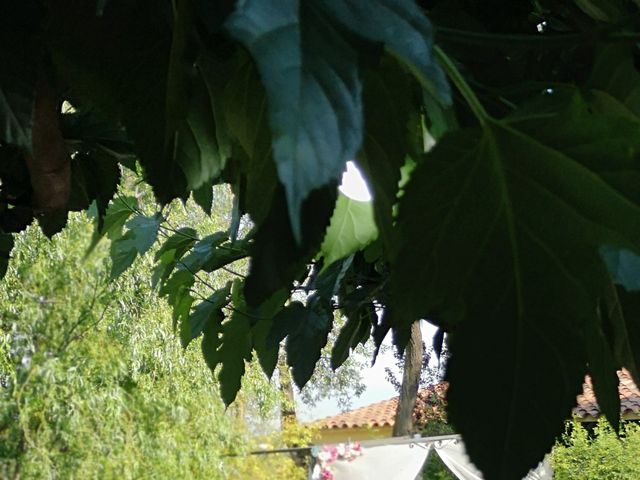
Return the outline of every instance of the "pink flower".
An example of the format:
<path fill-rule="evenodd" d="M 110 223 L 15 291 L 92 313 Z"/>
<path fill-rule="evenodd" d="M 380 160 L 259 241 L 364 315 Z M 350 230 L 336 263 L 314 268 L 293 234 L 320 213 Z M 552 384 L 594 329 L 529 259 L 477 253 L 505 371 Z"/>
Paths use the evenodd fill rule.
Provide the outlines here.
<path fill-rule="evenodd" d="M 332 472 L 330 470 L 326 469 L 321 472 L 321 480 L 333 480 L 334 476 Z"/>

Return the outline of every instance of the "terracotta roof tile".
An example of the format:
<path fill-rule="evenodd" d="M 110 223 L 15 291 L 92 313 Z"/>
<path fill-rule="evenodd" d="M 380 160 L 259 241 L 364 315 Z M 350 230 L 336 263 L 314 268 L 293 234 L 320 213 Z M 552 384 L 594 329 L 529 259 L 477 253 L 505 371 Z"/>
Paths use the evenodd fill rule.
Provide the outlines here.
<path fill-rule="evenodd" d="M 393 426 L 396 411 L 398 403 L 398 396 L 394 398 L 375 403 L 333 416 L 318 420 L 314 424 L 323 429 L 346 428 Z"/>
<path fill-rule="evenodd" d="M 393 426 L 395 422 L 395 416 L 399 398 L 398 396 L 390 399 L 375 403 L 333 416 L 324 418 L 312 423 L 322 429 L 377 427 Z M 438 396 L 443 396 L 446 390 L 447 384 L 444 382 L 433 387 L 429 387 L 421 390 L 418 394 L 418 401 L 424 403 L 430 393 L 435 392 Z"/>
<path fill-rule="evenodd" d="M 621 415 L 635 415 L 640 414 L 640 391 L 633 381 L 630 374 L 626 369 L 618 370 L 620 406 Z M 593 389 L 591 380 L 588 375 L 583 386 L 583 393 L 577 397 L 577 405 L 573 410 L 574 415 L 581 419 L 596 418 L 600 415 L 600 410 Z"/>
<path fill-rule="evenodd" d="M 322 429 L 329 429 L 375 427 L 393 426 L 398 402 L 398 396 L 387 400 L 375 403 L 333 416 L 317 420 L 312 423 Z M 640 391 L 633 381 L 630 374 L 626 369 L 618 370 L 619 384 L 619 392 L 621 403 L 621 415 L 640 415 Z M 594 419 L 600 415 L 600 410 L 595 397 L 590 377 L 586 376 L 583 388 L 583 393 L 577 396 L 577 405 L 573 410 L 574 415 L 581 419 Z M 434 391 L 439 395 L 443 395 L 447 385 L 444 383 L 419 391 L 419 400 L 426 393 Z"/>

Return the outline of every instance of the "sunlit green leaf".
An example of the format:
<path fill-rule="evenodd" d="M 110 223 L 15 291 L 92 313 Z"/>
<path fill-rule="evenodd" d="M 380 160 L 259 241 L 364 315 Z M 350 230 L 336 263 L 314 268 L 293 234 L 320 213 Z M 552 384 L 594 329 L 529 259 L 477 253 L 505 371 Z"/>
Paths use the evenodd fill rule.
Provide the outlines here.
<path fill-rule="evenodd" d="M 352 199 L 340 192 L 331 220 L 321 247 L 321 251 L 326 265 L 330 265 L 337 260 L 341 259 L 361 250 L 377 238 L 378 232 L 373 216 L 373 203 L 369 201 L 360 201 Z"/>

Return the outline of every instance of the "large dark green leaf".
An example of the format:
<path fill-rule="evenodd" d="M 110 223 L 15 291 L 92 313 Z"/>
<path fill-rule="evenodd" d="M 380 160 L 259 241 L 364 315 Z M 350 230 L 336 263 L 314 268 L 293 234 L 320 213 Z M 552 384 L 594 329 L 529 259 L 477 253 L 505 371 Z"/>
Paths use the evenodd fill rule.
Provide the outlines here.
<path fill-rule="evenodd" d="M 322 348 L 326 345 L 327 339 L 332 326 L 332 316 L 324 312 L 320 313 L 313 310 L 296 301 L 292 303 L 279 312 L 273 320 L 273 326 L 269 335 L 268 344 L 275 346 L 286 337 L 287 364 L 292 368 L 292 376 L 297 386 L 302 389 L 313 373 L 316 363 L 320 357 Z"/>
<path fill-rule="evenodd" d="M 449 87 L 444 75 L 435 59 L 432 51 L 433 31 L 431 24 L 413 0 L 319 0 L 320 5 L 338 22 L 355 34 L 374 42 L 383 44 L 390 53 L 407 65 L 429 92 L 446 104 L 450 101 Z"/>
<path fill-rule="evenodd" d="M 216 232 L 196 242 L 192 250 L 181 261 L 180 267 L 191 272 L 196 272 L 202 269 L 207 262 L 211 259 L 217 247 L 223 243 L 227 238 L 227 232 Z"/>
<path fill-rule="evenodd" d="M 252 344 L 261 367 L 266 375 L 270 378 L 276 366 L 280 349 L 278 344 L 270 343 L 268 337 L 273 325 L 273 318 L 282 307 L 285 302 L 289 297 L 289 290 L 283 289 L 277 292 L 262 304 L 257 307 L 252 307 L 245 302 L 239 282 L 236 282 L 236 287 L 234 291 L 233 303 L 234 307 L 234 316 L 244 316 L 249 322 L 251 326 Z"/>
<path fill-rule="evenodd" d="M 245 370 L 245 362 L 251 360 L 252 339 L 250 322 L 247 316 L 243 315 L 233 314 L 230 319 L 226 320 L 219 325 L 212 321 L 205 327 L 202 348 L 205 361 L 213 373 L 220 364 L 220 369 L 217 373 L 220 386 L 220 394 L 226 406 L 234 401 L 241 384 L 241 380 Z M 234 293 L 239 289 L 237 282 L 233 288 Z"/>
<path fill-rule="evenodd" d="M 249 252 L 249 237 L 235 242 L 228 242 L 228 232 L 216 232 L 196 242 L 191 250 L 178 264 L 178 269 L 185 269 L 192 272 L 203 270 L 207 272 L 212 272 L 228 264 L 248 256 Z"/>
<path fill-rule="evenodd" d="M 249 58 L 240 57 L 240 64 L 225 91 L 225 118 L 230 134 L 238 145 L 233 155 L 243 179 L 238 186 L 240 198 L 240 207 L 249 214 L 256 224 L 261 224 L 269 212 L 273 195 L 277 186 L 277 172 L 272 156 L 271 137 L 267 116 L 267 98 L 256 68 Z"/>
<path fill-rule="evenodd" d="M 393 208 L 397 201 L 397 197 L 401 175 L 400 170 L 405 162 L 406 156 L 412 153 L 409 141 L 412 113 L 415 108 L 412 104 L 412 83 L 410 77 L 400 70 L 391 62 L 387 62 L 376 72 L 368 71 L 365 77 L 364 89 L 365 109 L 365 137 L 362 151 L 359 157 L 359 163 L 372 191 L 376 223 L 387 248 L 391 248 L 394 244 L 391 237 Z M 419 127 L 418 119 L 414 118 L 414 130 Z"/>
<path fill-rule="evenodd" d="M 193 199 L 195 203 L 199 205 L 207 215 L 212 215 L 213 189 L 213 182 L 209 182 L 211 183 L 206 183 L 196 190 L 193 191 Z"/>
<path fill-rule="evenodd" d="M 107 208 L 102 225 L 98 222 L 90 245 L 88 249 L 88 254 L 92 251 L 101 239 L 106 236 L 113 241 L 121 237 L 123 228 L 128 219 L 133 215 L 138 207 L 138 200 L 133 197 L 117 196 Z"/>
<path fill-rule="evenodd" d="M 597 391 L 612 406 L 611 374 L 616 370 L 604 338 L 594 335 L 602 330 L 595 300 L 608 280 L 597 251 L 601 245 L 608 244 L 640 251 L 640 209 L 614 187 L 617 183 L 598 171 L 604 170 L 604 156 L 613 169 L 635 159 L 640 124 L 616 117 L 619 127 L 636 134 L 620 140 L 625 144 L 609 149 L 608 129 L 587 128 L 604 121 L 594 112 L 586 119 L 568 107 L 574 128 L 563 127 L 566 117 L 549 111 L 543 98 L 537 115 L 534 105 L 510 124 L 489 122 L 480 130 L 468 130 L 445 136 L 414 172 L 401 203 L 398 238 L 403 239 L 391 271 L 394 314 L 398 319 L 433 318 L 447 330 L 453 330 L 448 374 L 451 384 L 448 396 L 450 419 L 463 435 L 470 455 L 488 478 L 520 478 L 541 460 L 563 428 L 588 369 L 598 376 Z M 497 395 L 480 400 L 472 393 L 485 388 Z"/>
<path fill-rule="evenodd" d="M 324 268 L 317 276 L 314 282 L 314 286 L 317 292 L 318 296 L 330 302 L 338 292 L 338 291 L 344 277 L 351 266 L 353 261 L 353 255 L 335 262 Z"/>
<path fill-rule="evenodd" d="M 102 16 L 96 16 L 93 2 L 75 1 L 51 4 L 48 37 L 58 73 L 83 105 L 92 105 L 110 118 L 123 123 L 144 168 L 146 175 L 159 199 L 165 203 L 177 196 L 185 196 L 186 180 L 175 173 L 174 165 L 167 163 L 164 146 L 166 104 L 167 82 L 172 34 L 163 11 L 152 0 L 138 0 L 130 2 L 111 2 Z"/>
<path fill-rule="evenodd" d="M 0 6 L 0 72 L 0 143 L 15 145 L 28 152 L 32 150 L 32 137 L 33 111 L 35 95 L 35 85 L 39 75 L 40 57 L 44 48 L 40 42 L 43 11 L 36 1 L 27 0 L 14 4 L 5 3 Z"/>
<path fill-rule="evenodd" d="M 366 331 L 367 338 L 371 327 L 371 320 L 362 315 L 350 315 L 340 331 L 332 349 L 331 356 L 331 367 L 334 371 L 341 366 L 348 358 L 351 350 L 359 344 Z"/>
<path fill-rule="evenodd" d="M 289 288 L 292 282 L 304 272 L 308 263 L 318 250 L 334 207 L 337 189 L 328 187 L 322 190 L 314 191 L 303 205 L 302 244 L 296 241 L 289 221 L 283 213 L 286 204 L 283 192 L 279 189 L 274 199 L 268 216 L 257 231 L 254 243 L 251 247 L 251 261 L 249 273 L 244 287 L 245 297 L 249 305 L 259 305 L 281 288 Z"/>
<path fill-rule="evenodd" d="M 115 193 L 120 179 L 120 167 L 113 158 L 101 152 L 78 153 L 73 157 L 71 166 L 72 170 L 71 176 L 72 190 L 68 208 L 72 210 L 83 210 L 89 207 L 92 201 L 96 201 L 98 229 L 102 226 L 108 205 Z"/>
<path fill-rule="evenodd" d="M 187 227 L 179 228 L 170 238 L 169 236 L 155 254 L 156 265 L 153 272 L 152 283 L 156 286 L 160 281 L 164 282 L 173 271 L 178 261 L 195 243 L 197 239 L 197 233 L 194 229 Z"/>
<path fill-rule="evenodd" d="M 589 80 L 589 86 L 606 92 L 615 97 L 637 115 L 640 114 L 640 74 L 635 66 L 634 53 L 635 46 L 615 44 L 604 44 L 598 48 L 593 71 Z"/>
<path fill-rule="evenodd" d="M 597 90 L 578 93 L 573 89 L 558 87 L 550 94 L 539 96 L 508 118 L 520 129 L 535 138 L 544 139 L 545 145 L 561 151 L 587 167 L 635 203 L 640 203 L 640 139 L 637 135 L 639 118 L 634 115 L 612 96 Z"/>
<path fill-rule="evenodd" d="M 189 86 L 189 97 L 173 109 L 187 108 L 182 117 L 174 120 L 173 127 L 168 129 L 167 153 L 170 157 L 168 164 L 179 170 L 186 180 L 186 190 L 195 190 L 211 187 L 211 182 L 218 179 L 230 154 L 230 147 L 222 126 L 222 110 L 221 106 L 225 80 L 222 73 L 228 71 L 230 66 L 211 57 L 203 56 L 198 59 L 191 76 L 194 77 Z M 171 98 L 168 92 L 167 99 Z M 175 174 L 172 170 L 169 174 Z"/>
<path fill-rule="evenodd" d="M 303 388 L 311 377 L 321 354 L 322 349 L 326 345 L 329 333 L 332 327 L 332 314 L 325 312 L 316 312 L 307 308 L 298 318 L 298 327 L 288 335 L 286 342 L 287 363 L 292 369 L 292 374 L 294 381 L 299 388 Z"/>
<path fill-rule="evenodd" d="M 226 242 L 218 247 L 216 249 L 213 254 L 203 266 L 203 271 L 212 272 L 238 260 L 245 258 L 249 255 L 249 251 L 250 239 L 248 238 L 247 238 L 233 242 Z"/>
<path fill-rule="evenodd" d="M 303 202 L 312 191 L 339 179 L 347 160 L 354 158 L 362 140 L 361 88 L 357 70 L 357 53 L 348 40 L 316 5 L 316 1 L 299 2 L 290 0 L 281 1 L 249 0 L 239 4 L 224 24 L 231 35 L 247 47 L 256 61 L 269 101 L 268 115 L 272 134 L 273 152 L 281 183 L 285 186 L 288 210 L 294 236 L 299 242 L 303 236 L 300 216 Z"/>
<path fill-rule="evenodd" d="M 166 296 L 169 304 L 172 306 L 172 317 L 174 330 L 179 325 L 183 325 L 187 320 L 194 300 L 191 295 L 190 290 L 195 281 L 194 275 L 190 272 L 185 270 L 176 270 L 161 287 L 159 293 L 162 296 Z"/>
<path fill-rule="evenodd" d="M 229 296 L 231 291 L 231 284 L 229 281 L 226 286 L 216 291 L 211 295 L 199 303 L 193 310 L 189 316 L 187 321 L 181 325 L 181 342 L 183 347 L 186 348 L 192 340 L 200 336 L 206 327 L 207 323 L 218 317 L 222 308 L 228 304 L 230 300 Z"/>

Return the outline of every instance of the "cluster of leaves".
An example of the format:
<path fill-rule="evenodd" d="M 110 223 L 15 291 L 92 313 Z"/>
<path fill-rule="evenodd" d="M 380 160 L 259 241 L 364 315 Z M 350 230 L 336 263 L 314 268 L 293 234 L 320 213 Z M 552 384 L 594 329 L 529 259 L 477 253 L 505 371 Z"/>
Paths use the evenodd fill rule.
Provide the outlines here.
<path fill-rule="evenodd" d="M 61 205 L 78 210 L 96 201 L 100 234 L 111 237 L 114 279 L 162 237 L 153 278 L 170 303 L 184 345 L 201 335 L 205 360 L 218 374 L 225 403 L 235 399 L 247 361 L 255 353 L 267 375 L 274 371 L 278 345 L 283 339 L 295 382 L 301 387 L 309 380 L 332 325 L 334 309 L 340 308 L 347 319 L 332 351 L 332 367 L 338 368 L 353 348 L 371 336 L 378 346 L 390 330 L 401 350 L 414 320 L 428 318 L 450 334 L 448 410 L 450 420 L 462 434 L 471 456 L 487 478 L 519 478 L 537 463 L 560 433 L 587 371 L 592 377 L 600 405 L 615 429 L 618 423 L 617 368 L 624 364 L 639 380 L 640 340 L 637 307 L 640 240 L 640 79 L 636 67 L 639 9 L 636 2 L 621 0 L 493 1 L 480 6 L 473 1 L 341 0 L 207 2 L 200 0 L 74 1 L 30 0 L 0 10 L 0 146 L 1 170 L 0 247 L 8 254 L 15 232 L 36 215 L 48 233 L 58 228 Z M 229 183 L 236 195 L 227 231 L 201 237 L 188 226 L 165 238 L 162 215 L 130 215 L 137 207 L 130 198 L 119 198 L 107 208 L 118 182 L 118 164 L 136 158 L 160 203 L 190 196 L 211 212 L 213 184 Z M 374 198 L 372 212 L 339 196 L 336 186 L 348 160 L 354 160 L 369 182 Z M 200 273 L 229 268 L 247 258 L 249 271 L 196 303 L 190 290 Z M 59 116 L 55 100 L 67 100 L 75 110 Z M 245 213 L 254 225 L 250 232 L 240 228 Z"/>
<path fill-rule="evenodd" d="M 637 423 L 625 422 L 621 425 L 619 437 L 604 419 L 600 419 L 592 430 L 576 422 L 567 426 L 567 430 L 561 441 L 554 447 L 551 458 L 555 477 L 559 480 L 598 479 L 605 478 L 615 480 L 631 480 L 640 477 L 640 463 L 637 453 L 640 446 L 640 429 Z"/>

